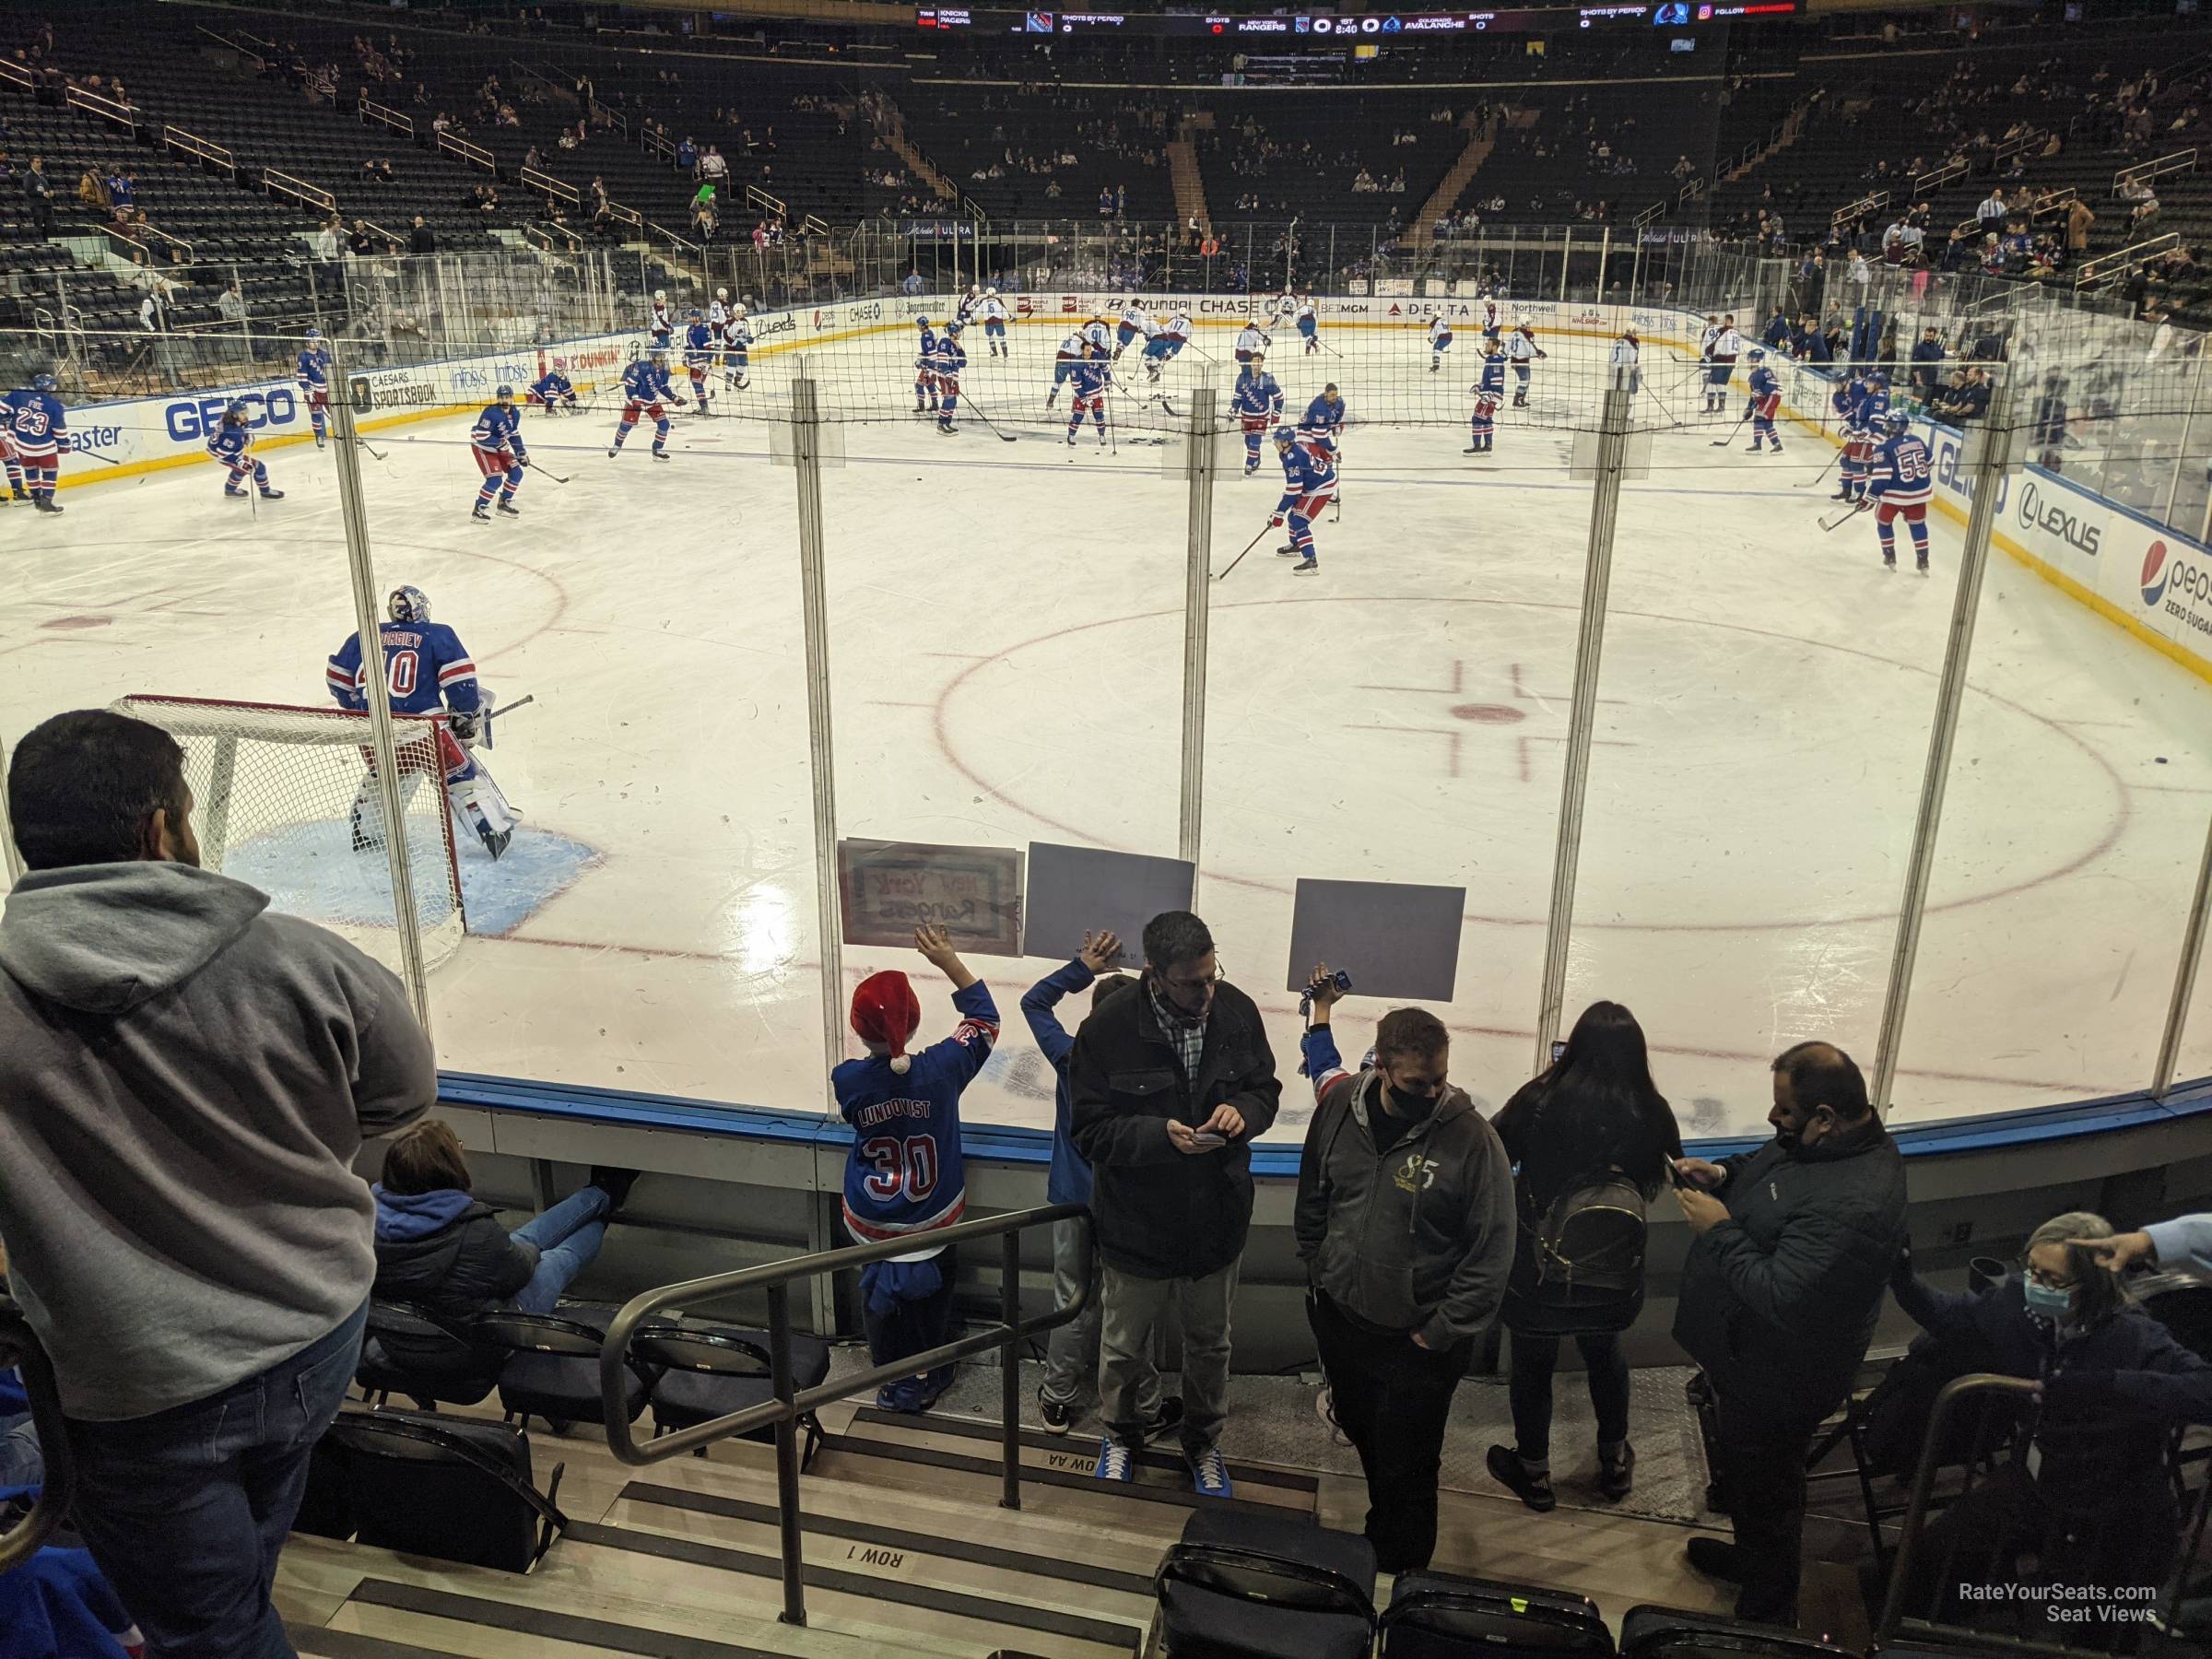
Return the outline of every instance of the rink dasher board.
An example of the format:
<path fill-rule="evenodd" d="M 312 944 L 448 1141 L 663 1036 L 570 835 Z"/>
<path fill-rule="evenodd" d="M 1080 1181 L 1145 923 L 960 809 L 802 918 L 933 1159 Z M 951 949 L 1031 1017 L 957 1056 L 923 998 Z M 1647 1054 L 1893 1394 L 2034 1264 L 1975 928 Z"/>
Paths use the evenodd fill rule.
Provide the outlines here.
<path fill-rule="evenodd" d="M 2006 473 L 1993 543 L 2074 599 L 2199 677 L 2212 681 L 2212 558 L 2204 546 L 2032 463 Z M 296 383 L 285 378 L 182 394 L 83 406 L 70 411 L 72 441 L 114 465 L 64 469 L 63 488 L 111 482 L 205 461 L 206 434 L 231 402 L 246 402 L 260 452 L 312 441 L 312 425 Z M 621 369 L 652 343 L 646 330 L 580 337 L 424 364 L 347 375 L 339 391 L 354 399 L 359 430 L 371 433 L 481 407 L 500 382 L 526 387 L 560 356 L 581 393 L 618 382 Z M 1692 359 L 1703 313 L 1672 308 L 1513 300 L 1498 302 L 1501 324 L 1527 320 L 1540 337 L 1611 340 L 1633 325 L 1647 350 L 1670 350 L 1673 361 L 1646 358 L 1645 375 Z M 846 340 L 911 330 L 917 317 L 945 318 L 957 309 L 957 295 L 890 297 L 751 316 L 755 359 L 833 346 Z M 1005 294 L 1011 326 L 1067 328 L 1095 316 L 1114 321 L 1128 308 L 1187 310 L 1196 329 L 1231 331 L 1274 297 L 1062 291 Z M 1487 314 L 1481 298 L 1373 295 L 1314 298 L 1316 315 L 1329 329 L 1411 330 L 1441 315 L 1475 332 Z M 1914 422 L 1936 464 L 1935 508 L 1962 526 L 1971 504 L 1965 437 L 1958 429 L 1921 418 Z M 1795 362 L 1782 359 L 1785 418 L 1834 446 L 1829 402 L 1834 381 Z"/>

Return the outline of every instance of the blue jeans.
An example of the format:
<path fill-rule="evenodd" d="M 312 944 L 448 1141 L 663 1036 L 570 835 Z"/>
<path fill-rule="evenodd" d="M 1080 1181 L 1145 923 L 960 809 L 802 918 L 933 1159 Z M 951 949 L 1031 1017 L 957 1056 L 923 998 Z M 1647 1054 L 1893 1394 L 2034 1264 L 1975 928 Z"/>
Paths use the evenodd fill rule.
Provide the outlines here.
<path fill-rule="evenodd" d="M 550 1315 L 568 1287 L 598 1255 L 606 1231 L 605 1218 L 612 1206 L 607 1193 L 589 1184 L 512 1232 L 512 1237 L 538 1248 L 538 1264 L 528 1284 L 512 1299 L 512 1305 L 521 1312 Z"/>
<path fill-rule="evenodd" d="M 92 1556 L 146 1636 L 152 1659 L 289 1659 L 295 1653 L 269 1597 L 276 1565 L 304 1490 L 312 1451 L 335 1416 L 357 1368 L 368 1307 L 362 1308 L 306 1349 L 207 1398 L 147 1417 L 113 1422 L 69 1422 L 80 1485 L 73 1516 Z"/>

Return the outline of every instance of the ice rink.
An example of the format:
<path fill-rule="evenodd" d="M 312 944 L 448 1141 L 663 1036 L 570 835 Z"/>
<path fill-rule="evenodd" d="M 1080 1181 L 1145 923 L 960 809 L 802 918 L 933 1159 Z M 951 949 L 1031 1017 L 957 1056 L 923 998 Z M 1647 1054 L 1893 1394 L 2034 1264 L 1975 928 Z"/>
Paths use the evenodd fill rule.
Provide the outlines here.
<path fill-rule="evenodd" d="M 419 585 L 502 700 L 536 700 L 503 723 L 489 763 L 527 819 L 498 869 L 462 837 L 471 936 L 431 980 L 441 1062 L 449 1068 L 812 1111 L 825 1105 L 794 471 L 771 461 L 770 429 L 798 354 L 761 354 L 752 389 L 677 418 L 668 463 L 649 460 L 645 428 L 611 461 L 612 399 L 572 419 L 524 417 L 534 459 L 516 523 L 470 523 L 477 477 L 459 417 L 371 431 L 364 481 L 379 586 Z M 1606 996 L 1636 1010 L 1686 1134 L 1757 1131 L 1768 1107 L 1767 1057 L 1802 1037 L 1834 1039 L 1871 1062 L 1956 577 L 1959 526 L 1933 514 L 1934 578 L 1882 571 L 1870 514 L 1825 535 L 1831 446 L 1795 426 L 1781 459 L 1720 446 L 1743 401 L 1708 418 L 1668 353 L 1649 352 L 1641 418 L 1658 423 L 1649 474 L 1622 489 L 1567 1006 Z M 1307 1119 L 1286 952 L 1299 877 L 1465 885 L 1469 895 L 1452 1023 L 1453 1079 L 1493 1106 L 1529 1075 L 1592 490 L 1567 472 L 1573 425 L 1589 423 L 1603 340 L 1547 339 L 1533 411 L 1505 410 L 1494 455 L 1464 456 L 1474 334 L 1434 377 L 1417 328 L 1329 331 L 1343 357 L 1274 353 L 1293 418 L 1328 377 L 1349 401 L 1341 520 L 1316 525 L 1321 571 L 1294 578 L 1270 535 L 1213 594 L 1200 911 L 1215 930 L 1225 972 L 1266 1009 L 1286 1088 L 1281 1138 Z M 1175 853 L 1188 486 L 1132 410 L 1106 450 L 1042 410 L 1058 323 L 1018 326 L 1012 360 L 988 360 L 974 329 L 966 384 L 1014 443 L 966 419 L 953 439 L 913 418 L 902 338 L 877 336 L 808 353 L 841 438 L 842 462 L 825 474 L 838 813 L 842 836 L 1021 847 L 1035 840 Z M 1897 1122 L 1983 1113 L 2139 1088 L 2148 1081 L 2212 792 L 2212 689 L 2002 554 L 1992 555 L 1897 1087 Z M 333 456 L 298 444 L 263 452 L 283 502 L 226 500 L 213 464 L 62 492 L 64 517 L 0 512 L 0 742 L 56 711 L 143 692 L 321 705 L 324 659 L 354 628 Z M 970 1119 L 1050 1124 L 1053 1084 L 1017 1007 L 1054 956 L 977 960 L 1006 1020 L 1000 1053 L 969 1100 Z M 1250 479 L 1233 451 L 1215 498 L 1216 569 L 1262 529 L 1282 481 L 1271 450 Z M 950 1013 L 918 958 L 849 947 L 845 977 L 905 966 L 924 994 L 926 1034 Z M 2211 975 L 2206 978 L 2180 1072 L 2212 1073 Z M 1362 1044 L 1383 1007 L 1354 995 L 1339 1026 Z M 1168 371 L 1179 399 L 1206 370 L 1194 351 Z"/>

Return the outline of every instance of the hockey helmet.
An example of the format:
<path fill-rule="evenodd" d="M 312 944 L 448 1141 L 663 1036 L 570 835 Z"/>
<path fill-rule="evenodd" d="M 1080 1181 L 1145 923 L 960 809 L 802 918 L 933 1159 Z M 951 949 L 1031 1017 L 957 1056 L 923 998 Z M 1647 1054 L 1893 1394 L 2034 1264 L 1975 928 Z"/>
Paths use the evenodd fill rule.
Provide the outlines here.
<path fill-rule="evenodd" d="M 653 294 L 653 300 L 657 303 L 665 303 L 666 300 L 665 290 L 656 289 Z"/>
<path fill-rule="evenodd" d="M 566 373 L 567 362 L 565 358 L 557 358 L 552 359 L 551 367 L 555 372 Z"/>
<path fill-rule="evenodd" d="M 742 303 L 735 305 L 732 309 L 732 316 L 734 320 L 742 321 L 748 315 L 745 307 Z"/>
<path fill-rule="evenodd" d="M 688 310 L 688 318 L 694 321 L 700 321 L 702 317 L 702 313 L 700 308 L 694 307 Z"/>
<path fill-rule="evenodd" d="M 716 288 L 715 296 L 717 300 L 726 301 L 728 295 L 726 288 Z"/>
<path fill-rule="evenodd" d="M 1893 411 L 1887 418 L 1884 424 L 1886 429 L 1891 437 L 1900 437 L 1909 432 L 1911 429 L 1911 417 L 1902 411 Z"/>
<path fill-rule="evenodd" d="M 1295 441 L 1295 432 L 1288 425 L 1276 427 L 1272 434 L 1272 441 L 1278 449 L 1289 447 Z"/>
<path fill-rule="evenodd" d="M 1632 325 L 1624 328 L 1620 337 L 1625 340 L 1635 341 L 1639 336 L 1636 329 Z"/>
<path fill-rule="evenodd" d="M 948 336 L 956 336 L 963 332 L 965 324 L 956 318 L 947 324 L 947 333 Z"/>
<path fill-rule="evenodd" d="M 31 383 L 33 390 L 43 393 L 53 393 L 58 391 L 58 382 L 53 373 L 41 372 L 34 377 Z"/>
<path fill-rule="evenodd" d="M 387 598 L 387 616 L 392 621 L 403 623 L 422 623 L 430 620 L 430 606 L 426 594 L 419 589 L 411 585 L 403 585 L 393 590 Z"/>
<path fill-rule="evenodd" d="M 226 409 L 222 417 L 222 424 L 227 427 L 244 427 L 248 422 L 248 411 L 243 402 L 232 402 Z"/>
<path fill-rule="evenodd" d="M 1871 383 L 1887 388 L 1890 383 L 1890 378 L 1886 371 L 1877 368 L 1869 371 L 1866 377 Z"/>
<path fill-rule="evenodd" d="M 930 328 L 931 324 L 927 315 L 919 315 L 915 320 L 917 329 L 925 332 Z"/>
<path fill-rule="evenodd" d="M 1747 360 L 1752 363 L 1763 362 L 1766 355 L 1764 348 L 1754 347 L 1746 353 Z"/>
<path fill-rule="evenodd" d="M 511 384 L 501 383 L 495 388 L 495 400 L 501 403 L 512 403 L 515 395 L 514 389 Z"/>
<path fill-rule="evenodd" d="M 305 330 L 303 337 L 308 342 L 319 342 L 323 337 L 320 329 L 311 325 Z"/>
<path fill-rule="evenodd" d="M 995 287 L 992 286 L 984 288 L 984 298 L 996 298 L 998 291 Z"/>

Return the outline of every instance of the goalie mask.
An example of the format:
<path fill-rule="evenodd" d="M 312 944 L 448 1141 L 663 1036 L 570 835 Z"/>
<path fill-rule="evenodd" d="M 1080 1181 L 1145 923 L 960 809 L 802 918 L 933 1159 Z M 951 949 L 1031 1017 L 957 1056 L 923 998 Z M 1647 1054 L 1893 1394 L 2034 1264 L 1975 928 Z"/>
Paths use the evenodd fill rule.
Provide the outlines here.
<path fill-rule="evenodd" d="M 430 604 L 422 591 L 411 585 L 404 585 L 392 591 L 387 599 L 387 614 L 391 621 L 402 623 L 426 623 L 430 620 Z"/>

